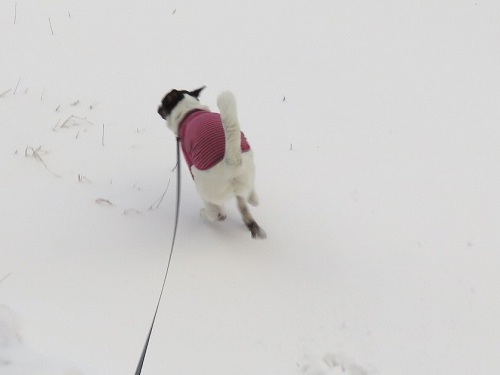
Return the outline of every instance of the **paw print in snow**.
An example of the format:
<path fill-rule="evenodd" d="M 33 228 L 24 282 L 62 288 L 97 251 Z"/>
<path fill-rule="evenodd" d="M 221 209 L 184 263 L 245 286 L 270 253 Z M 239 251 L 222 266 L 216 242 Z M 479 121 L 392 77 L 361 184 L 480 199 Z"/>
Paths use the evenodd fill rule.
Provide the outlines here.
<path fill-rule="evenodd" d="M 365 369 L 341 354 L 328 353 L 323 356 L 322 360 L 316 359 L 309 355 L 304 358 L 304 362 L 300 367 L 300 374 L 307 375 L 369 375 L 374 373 Z"/>

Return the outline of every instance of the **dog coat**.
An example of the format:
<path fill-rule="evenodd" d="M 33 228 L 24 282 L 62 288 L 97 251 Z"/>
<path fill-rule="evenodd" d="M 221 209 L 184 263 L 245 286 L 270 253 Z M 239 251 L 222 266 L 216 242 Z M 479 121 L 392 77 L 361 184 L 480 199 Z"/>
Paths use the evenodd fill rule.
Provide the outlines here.
<path fill-rule="evenodd" d="M 225 132 L 222 123 L 220 114 L 201 110 L 195 110 L 187 115 L 180 125 L 179 135 L 182 149 L 185 159 L 190 171 L 192 166 L 200 170 L 208 170 L 224 159 L 225 151 Z M 241 151 L 245 152 L 250 150 L 250 145 L 241 131 Z"/>

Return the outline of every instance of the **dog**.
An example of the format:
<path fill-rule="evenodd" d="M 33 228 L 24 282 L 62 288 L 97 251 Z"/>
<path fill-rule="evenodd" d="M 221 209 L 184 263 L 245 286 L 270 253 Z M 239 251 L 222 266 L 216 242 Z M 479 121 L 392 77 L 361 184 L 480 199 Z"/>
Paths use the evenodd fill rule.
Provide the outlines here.
<path fill-rule="evenodd" d="M 198 193 L 204 202 L 204 206 L 199 213 L 204 218 L 211 221 L 222 221 L 227 217 L 223 205 L 232 198 L 236 197 L 237 205 L 246 226 L 250 231 L 252 238 L 266 239 L 266 233 L 257 223 L 250 213 L 247 203 L 257 207 L 259 201 L 254 187 L 255 171 L 253 153 L 245 136 L 241 131 L 237 115 L 236 100 L 233 94 L 228 91 L 223 92 L 218 96 L 217 103 L 220 113 L 211 112 L 208 107 L 201 104 L 198 99 L 204 87 L 191 91 L 174 89 L 165 95 L 158 109 L 159 115 L 167 122 L 167 126 L 177 136 L 180 141 L 184 157 L 196 186 Z"/>

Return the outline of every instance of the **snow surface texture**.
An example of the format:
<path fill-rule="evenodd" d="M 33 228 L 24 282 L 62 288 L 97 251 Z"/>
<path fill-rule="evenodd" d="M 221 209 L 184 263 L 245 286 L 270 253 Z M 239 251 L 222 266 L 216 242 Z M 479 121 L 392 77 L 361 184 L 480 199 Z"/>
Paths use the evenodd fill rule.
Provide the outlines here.
<path fill-rule="evenodd" d="M 236 94 L 241 124 L 255 152 L 260 206 L 252 211 L 269 236 L 265 241 L 252 241 L 233 206 L 225 223 L 206 223 L 197 216 L 201 203 L 184 165 L 180 224 L 172 265 L 142 374 L 266 374 L 367 375 L 494 374 L 500 367 L 500 293 L 499 289 L 500 137 L 500 3 L 496 1 L 262 1 L 156 1 L 145 2 L 55 0 L 51 1 L 3 0 L 0 4 L 0 281 L 0 374 L 36 374 L 89 375 L 132 374 L 136 367 L 162 283 L 173 226 L 175 198 L 175 141 L 155 110 L 164 94 L 172 88 L 193 89 L 207 84 L 201 100 L 214 109 L 217 93 L 229 88 Z"/>

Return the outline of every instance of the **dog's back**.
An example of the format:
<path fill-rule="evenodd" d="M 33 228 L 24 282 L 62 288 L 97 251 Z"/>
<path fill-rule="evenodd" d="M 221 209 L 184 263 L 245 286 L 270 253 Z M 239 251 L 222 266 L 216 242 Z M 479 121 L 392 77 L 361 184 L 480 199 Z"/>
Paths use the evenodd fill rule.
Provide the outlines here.
<path fill-rule="evenodd" d="M 211 168 L 224 159 L 227 165 L 241 166 L 241 153 L 250 150 L 250 146 L 244 135 L 239 129 L 234 127 L 234 121 L 229 127 L 219 114 L 202 110 L 198 110 L 188 114 L 181 124 L 180 135 L 181 143 L 183 152 L 190 170 L 193 165 L 199 170 L 206 170 Z M 228 159 L 228 150 L 233 154 Z M 239 158 L 239 163 L 233 162 Z"/>

